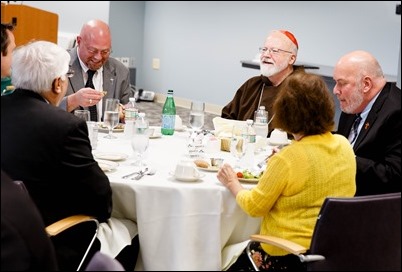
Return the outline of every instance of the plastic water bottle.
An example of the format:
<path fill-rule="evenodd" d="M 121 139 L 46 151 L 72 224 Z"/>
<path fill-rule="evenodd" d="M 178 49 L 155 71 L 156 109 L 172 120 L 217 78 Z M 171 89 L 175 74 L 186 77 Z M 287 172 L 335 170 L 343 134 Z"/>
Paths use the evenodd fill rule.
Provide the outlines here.
<path fill-rule="evenodd" d="M 135 124 L 134 135 L 147 135 L 147 131 L 149 127 L 149 124 L 145 117 L 147 115 L 143 112 L 142 112 L 138 114 L 138 118 L 136 119 Z"/>
<path fill-rule="evenodd" d="M 135 98 L 130 96 L 128 104 L 125 105 L 125 113 L 124 124 L 125 122 L 124 130 L 124 134 L 126 139 L 130 139 L 133 135 L 134 131 L 135 122 L 138 117 L 138 109 L 135 108 Z"/>
<path fill-rule="evenodd" d="M 260 136 L 263 138 L 267 138 L 268 134 L 268 113 L 265 109 L 265 106 L 260 106 L 258 110 L 254 112 L 254 129 L 256 133 L 256 135 Z"/>
<path fill-rule="evenodd" d="M 173 135 L 174 133 L 175 127 L 176 109 L 174 100 L 173 95 L 173 90 L 168 90 L 167 97 L 163 107 L 162 114 L 162 118 L 161 133 L 164 135 Z"/>
<path fill-rule="evenodd" d="M 130 96 L 129 101 L 125 106 L 125 122 L 132 120 L 136 120 L 138 116 L 138 110 L 135 106 L 135 98 Z"/>
<path fill-rule="evenodd" d="M 247 126 L 247 135 L 248 143 L 255 143 L 256 141 L 256 132 L 252 125 L 253 125 L 253 120 L 249 119 L 246 120 Z"/>

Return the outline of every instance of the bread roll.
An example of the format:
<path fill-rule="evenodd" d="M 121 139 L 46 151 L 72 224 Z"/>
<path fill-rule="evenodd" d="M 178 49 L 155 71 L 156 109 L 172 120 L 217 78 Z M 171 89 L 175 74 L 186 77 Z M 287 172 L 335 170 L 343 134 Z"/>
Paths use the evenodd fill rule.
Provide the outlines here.
<path fill-rule="evenodd" d="M 207 168 L 211 165 L 207 162 L 207 161 L 199 159 L 195 160 L 194 159 L 194 163 L 198 166 L 196 167 Z"/>

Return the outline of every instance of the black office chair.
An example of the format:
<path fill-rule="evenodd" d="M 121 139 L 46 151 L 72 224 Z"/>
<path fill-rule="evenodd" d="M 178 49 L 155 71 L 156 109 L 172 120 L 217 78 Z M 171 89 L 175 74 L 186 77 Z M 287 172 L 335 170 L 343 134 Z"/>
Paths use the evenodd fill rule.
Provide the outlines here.
<path fill-rule="evenodd" d="M 277 246 L 299 257 L 302 262 L 306 262 L 308 271 L 401 271 L 401 193 L 364 196 L 349 198 L 329 198 L 325 200 L 318 216 L 311 243 L 309 253 L 304 255 L 308 249 L 290 241 L 276 237 L 260 235 L 252 235 L 250 240 Z M 249 249 L 248 256 L 254 267 L 258 271 L 251 257 Z"/>
<path fill-rule="evenodd" d="M 46 227 L 46 231 L 54 246 L 57 260 L 60 270 L 67 271 L 75 270 L 79 271 L 86 266 L 91 259 L 95 252 L 99 250 L 100 246 L 95 244 L 95 240 L 99 229 L 99 223 L 97 219 L 91 216 L 85 215 L 74 215 L 62 219 Z M 25 193 L 29 194 L 23 182 L 15 179 L 14 183 Z"/>

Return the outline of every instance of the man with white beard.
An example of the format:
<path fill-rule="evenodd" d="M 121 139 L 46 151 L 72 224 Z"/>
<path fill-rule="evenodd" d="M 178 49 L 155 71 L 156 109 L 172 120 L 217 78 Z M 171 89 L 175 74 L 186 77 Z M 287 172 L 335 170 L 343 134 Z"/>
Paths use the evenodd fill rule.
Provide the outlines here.
<path fill-rule="evenodd" d="M 270 120 L 274 114 L 272 111 L 272 106 L 278 92 L 278 86 L 282 83 L 284 79 L 295 71 L 302 68 L 294 67 L 298 51 L 298 44 L 297 40 L 293 34 L 286 30 L 273 30 L 265 40 L 264 46 L 260 48 L 260 69 L 261 75 L 250 78 L 238 89 L 233 99 L 222 109 L 221 118 L 240 120 L 254 119 L 254 113 L 260 106 L 264 106 L 269 115 Z M 269 125 L 269 134 L 274 128 Z"/>

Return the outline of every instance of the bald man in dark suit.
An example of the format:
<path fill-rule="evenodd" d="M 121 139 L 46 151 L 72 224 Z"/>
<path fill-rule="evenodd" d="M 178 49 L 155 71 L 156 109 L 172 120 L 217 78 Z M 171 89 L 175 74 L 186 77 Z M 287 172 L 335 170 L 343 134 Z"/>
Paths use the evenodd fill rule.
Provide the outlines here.
<path fill-rule="evenodd" d="M 401 90 L 393 83 L 387 82 L 378 61 L 369 53 L 364 51 L 353 51 L 340 58 L 335 67 L 333 76 L 336 83 L 333 91 L 339 100 L 342 112 L 339 121 L 338 132 L 351 140 L 356 157 L 357 165 L 356 184 L 357 188 L 356 195 L 368 195 L 401 192 Z M 361 122 L 355 122 L 357 115 L 361 118 Z M 354 131 L 352 127 L 356 128 L 356 138 Z"/>

